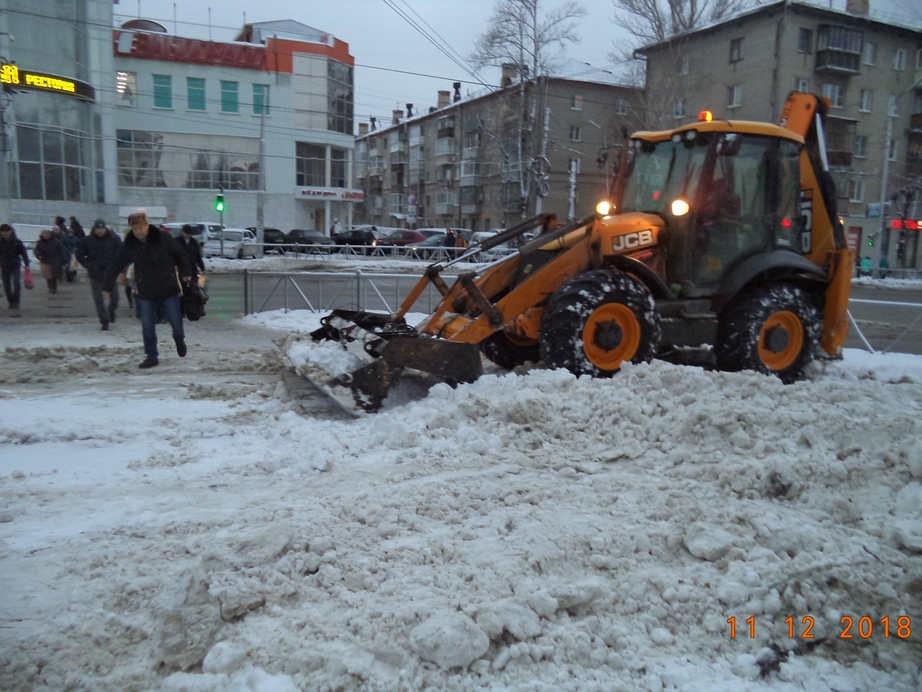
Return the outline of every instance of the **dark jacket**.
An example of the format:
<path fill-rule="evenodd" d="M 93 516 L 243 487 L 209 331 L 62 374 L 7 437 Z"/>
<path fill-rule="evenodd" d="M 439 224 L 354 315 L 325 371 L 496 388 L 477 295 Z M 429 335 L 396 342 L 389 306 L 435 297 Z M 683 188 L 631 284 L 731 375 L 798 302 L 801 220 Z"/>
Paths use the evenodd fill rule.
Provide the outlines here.
<path fill-rule="evenodd" d="M 53 236 L 47 239 L 39 238 L 33 249 L 33 254 L 41 263 L 51 265 L 57 268 L 61 266 L 69 261 L 69 252 L 60 241 L 57 237 Z"/>
<path fill-rule="evenodd" d="M 87 269 L 89 277 L 94 280 L 102 281 L 109 266 L 115 258 L 122 245 L 122 239 L 110 229 L 100 238 L 94 231 L 80 240 L 75 251 L 75 256 L 79 263 Z"/>
<path fill-rule="evenodd" d="M 138 297 L 147 300 L 159 300 L 180 294 L 180 286 L 175 272 L 178 266 L 181 277 L 191 276 L 191 266 L 184 251 L 169 233 L 162 231 L 151 225 L 146 241 L 141 241 L 132 233 L 127 234 L 125 239 L 115 258 L 110 264 L 103 279 L 104 285 L 111 285 L 122 271 L 126 270 L 129 265 L 134 264 L 134 279 Z"/>
<path fill-rule="evenodd" d="M 195 238 L 190 238 L 187 242 L 184 237 L 180 236 L 177 241 L 185 252 L 191 266 L 193 276 L 197 276 L 196 268 L 204 272 L 205 268 L 200 245 Z"/>
<path fill-rule="evenodd" d="M 77 219 L 73 219 L 72 223 L 70 225 L 70 230 L 76 238 L 81 239 L 87 236 L 86 232 L 80 223 Z"/>
<path fill-rule="evenodd" d="M 14 269 L 19 267 L 22 261 L 28 268 L 30 261 L 26 249 L 22 241 L 16 235 L 14 230 L 7 241 L 0 237 L 0 267 L 8 269 Z"/>

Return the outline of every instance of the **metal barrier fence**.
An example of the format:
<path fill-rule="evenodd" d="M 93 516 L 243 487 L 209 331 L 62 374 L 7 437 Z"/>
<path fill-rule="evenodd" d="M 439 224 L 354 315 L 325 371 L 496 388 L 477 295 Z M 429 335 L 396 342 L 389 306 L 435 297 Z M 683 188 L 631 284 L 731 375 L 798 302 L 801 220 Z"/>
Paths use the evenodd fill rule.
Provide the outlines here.
<path fill-rule="evenodd" d="M 467 248 L 442 247 L 438 246 L 415 247 L 348 245 L 308 245 L 304 244 L 294 245 L 286 244 L 283 248 L 276 244 L 262 244 L 265 256 L 276 254 L 282 256 L 296 258 L 310 257 L 323 259 L 331 257 L 344 258 L 355 258 L 421 260 L 430 262 L 450 260 L 463 254 Z M 484 253 L 483 261 L 491 261 L 514 251 L 510 248 L 493 248 Z M 255 245 L 260 245 L 248 243 L 247 247 Z"/>
<path fill-rule="evenodd" d="M 287 312 L 294 309 L 308 309 L 314 312 L 325 312 L 335 308 L 364 309 L 394 313 L 410 289 L 421 279 L 422 275 L 366 273 L 360 270 L 331 272 L 251 272 L 244 270 L 244 314 L 281 309 Z M 414 312 L 431 312 L 442 296 L 430 284 L 415 303 Z"/>
<path fill-rule="evenodd" d="M 892 340 L 888 346 L 878 352 L 884 353 L 891 352 L 907 334 L 911 332 L 922 320 L 922 303 L 901 302 L 893 301 L 882 301 L 851 298 L 849 304 L 860 304 L 915 309 L 920 310 L 913 320 L 896 338 Z M 862 332 L 857 322 L 849 309 L 848 316 L 858 336 L 869 352 L 873 353 L 877 352 Z"/>

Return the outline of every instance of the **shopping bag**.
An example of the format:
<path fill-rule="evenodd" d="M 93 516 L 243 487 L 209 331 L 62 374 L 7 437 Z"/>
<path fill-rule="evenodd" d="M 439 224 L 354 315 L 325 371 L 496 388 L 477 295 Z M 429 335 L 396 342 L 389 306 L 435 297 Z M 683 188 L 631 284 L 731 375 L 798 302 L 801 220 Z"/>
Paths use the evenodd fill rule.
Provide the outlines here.
<path fill-rule="evenodd" d="M 190 282 L 183 285 L 183 293 L 181 299 L 181 305 L 184 316 L 191 321 L 198 321 L 204 314 L 204 307 L 207 300 L 207 294 L 196 284 Z"/>
<path fill-rule="evenodd" d="M 34 280 L 30 268 L 26 267 L 24 271 L 23 278 L 23 286 L 28 290 L 34 289 Z"/>

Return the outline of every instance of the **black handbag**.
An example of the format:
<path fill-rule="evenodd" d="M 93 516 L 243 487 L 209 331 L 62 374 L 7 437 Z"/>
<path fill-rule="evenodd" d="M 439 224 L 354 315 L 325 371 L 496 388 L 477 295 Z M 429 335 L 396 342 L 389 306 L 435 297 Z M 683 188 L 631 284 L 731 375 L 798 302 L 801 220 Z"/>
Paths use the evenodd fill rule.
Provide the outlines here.
<path fill-rule="evenodd" d="M 204 307 L 208 299 L 207 293 L 195 283 L 189 282 L 183 284 L 183 291 L 181 299 L 181 305 L 184 316 L 191 321 L 198 321 L 205 313 Z"/>

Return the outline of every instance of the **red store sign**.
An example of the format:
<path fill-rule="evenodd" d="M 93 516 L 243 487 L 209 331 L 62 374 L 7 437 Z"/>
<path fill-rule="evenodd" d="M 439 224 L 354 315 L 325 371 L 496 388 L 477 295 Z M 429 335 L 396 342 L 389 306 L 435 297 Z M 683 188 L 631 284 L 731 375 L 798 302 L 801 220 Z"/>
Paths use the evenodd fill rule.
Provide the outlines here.
<path fill-rule="evenodd" d="M 223 43 L 187 38 L 166 34 L 147 32 L 115 31 L 114 36 L 116 54 L 125 55 L 137 58 L 262 70 L 266 70 L 266 47 L 240 43 Z"/>

